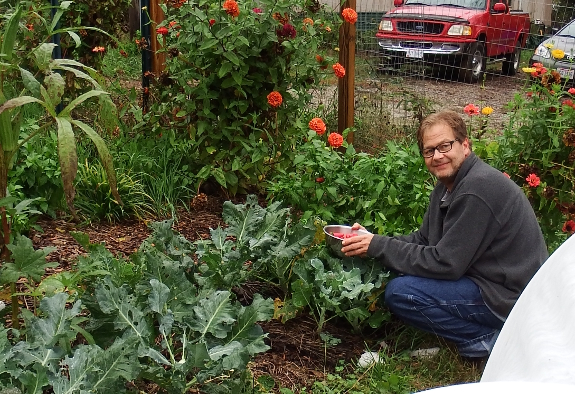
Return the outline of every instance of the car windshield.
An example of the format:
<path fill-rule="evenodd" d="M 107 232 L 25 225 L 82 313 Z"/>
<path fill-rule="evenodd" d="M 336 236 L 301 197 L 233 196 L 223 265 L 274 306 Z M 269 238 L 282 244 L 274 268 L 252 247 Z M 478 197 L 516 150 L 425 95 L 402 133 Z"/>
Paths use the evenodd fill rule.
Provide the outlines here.
<path fill-rule="evenodd" d="M 570 23 L 563 28 L 557 33 L 555 34 L 558 36 L 562 36 L 575 37 L 575 23 Z"/>
<path fill-rule="evenodd" d="M 486 0 L 406 0 L 404 4 L 407 5 L 418 5 L 441 6 L 452 6 L 464 8 L 477 9 L 486 9 Z"/>

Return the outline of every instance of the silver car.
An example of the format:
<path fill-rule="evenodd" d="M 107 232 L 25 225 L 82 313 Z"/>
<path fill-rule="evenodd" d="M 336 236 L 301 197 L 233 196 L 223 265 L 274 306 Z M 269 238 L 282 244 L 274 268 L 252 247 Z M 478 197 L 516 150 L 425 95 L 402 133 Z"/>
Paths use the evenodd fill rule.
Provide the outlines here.
<path fill-rule="evenodd" d="M 547 68 L 557 70 L 563 79 L 567 79 L 574 80 L 575 68 L 575 19 L 565 26 L 551 37 L 543 41 L 536 49 L 528 64 L 541 63 Z M 556 49 L 562 50 L 565 54 L 562 59 L 557 59 L 553 57 L 552 52 Z"/>

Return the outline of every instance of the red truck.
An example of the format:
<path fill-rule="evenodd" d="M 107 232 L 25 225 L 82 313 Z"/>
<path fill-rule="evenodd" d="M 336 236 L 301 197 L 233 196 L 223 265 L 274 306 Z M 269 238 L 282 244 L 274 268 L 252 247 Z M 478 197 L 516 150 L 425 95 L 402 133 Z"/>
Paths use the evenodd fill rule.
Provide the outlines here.
<path fill-rule="evenodd" d="M 518 70 L 521 50 L 525 44 L 530 28 L 529 13 L 510 9 L 509 0 L 394 0 L 395 9 L 388 12 L 383 16 L 376 35 L 380 49 L 383 69 L 398 69 L 404 63 L 416 60 L 422 61 L 436 70 L 453 70 L 460 81 L 475 82 L 482 80 L 488 59 L 494 61 L 502 61 L 502 72 L 507 75 L 515 75 Z"/>

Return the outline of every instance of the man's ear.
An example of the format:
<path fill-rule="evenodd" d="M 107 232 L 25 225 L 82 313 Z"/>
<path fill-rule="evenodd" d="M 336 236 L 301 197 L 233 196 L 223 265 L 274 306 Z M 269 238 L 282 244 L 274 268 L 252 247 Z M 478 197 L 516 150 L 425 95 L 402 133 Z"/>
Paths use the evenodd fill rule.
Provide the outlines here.
<path fill-rule="evenodd" d="M 471 152 L 471 143 L 469 140 L 469 138 L 465 138 L 465 139 L 462 143 L 463 149 L 464 147 L 464 153 L 466 158 Z"/>

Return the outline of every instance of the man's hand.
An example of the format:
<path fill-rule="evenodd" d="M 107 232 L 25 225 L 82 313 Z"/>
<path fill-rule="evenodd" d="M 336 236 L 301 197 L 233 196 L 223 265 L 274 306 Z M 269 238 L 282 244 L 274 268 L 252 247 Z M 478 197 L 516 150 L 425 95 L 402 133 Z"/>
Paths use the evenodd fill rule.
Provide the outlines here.
<path fill-rule="evenodd" d="M 357 256 L 365 256 L 367 252 L 369 246 L 373 237 L 373 234 L 362 234 L 342 240 L 342 247 L 341 251 L 348 257 Z M 365 230 L 365 228 L 356 222 L 352 227 L 353 230 L 357 230 L 360 229 Z"/>

